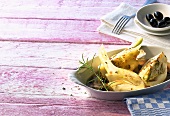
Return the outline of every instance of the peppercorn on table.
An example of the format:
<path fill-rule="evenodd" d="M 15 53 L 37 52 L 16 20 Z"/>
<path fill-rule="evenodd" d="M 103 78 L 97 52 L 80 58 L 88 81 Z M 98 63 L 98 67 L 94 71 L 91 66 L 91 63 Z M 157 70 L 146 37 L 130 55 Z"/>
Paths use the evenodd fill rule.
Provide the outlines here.
<path fill-rule="evenodd" d="M 145 2 L 140 0 L 104 0 L 49 0 L 9 0 L 11 1 L 1 0 L 0 7 L 0 29 L 1 27 L 0 36 L 0 107 L 0 116 L 31 116 L 35 115 L 40 116 L 77 116 L 81 115 L 86 116 L 106 116 L 110 115 L 115 116 L 129 116 L 130 114 L 125 103 L 122 101 L 111 101 L 99 100 L 91 97 L 84 87 L 82 87 L 74 83 L 68 78 L 68 74 L 79 67 L 79 61 L 83 53 L 85 57 L 92 56 L 103 43 L 108 50 L 112 50 L 129 46 L 131 42 L 107 35 L 99 33 L 96 30 L 100 23 L 100 19 L 102 16 L 116 8 L 120 3 L 124 2 L 130 4 L 135 7 L 138 8 Z M 170 0 L 158 0 L 158 2 L 170 4 Z"/>

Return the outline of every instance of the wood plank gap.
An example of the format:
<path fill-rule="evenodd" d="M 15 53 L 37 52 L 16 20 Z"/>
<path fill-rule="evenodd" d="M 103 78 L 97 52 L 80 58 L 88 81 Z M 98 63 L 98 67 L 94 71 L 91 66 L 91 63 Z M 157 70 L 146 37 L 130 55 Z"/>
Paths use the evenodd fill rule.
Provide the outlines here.
<path fill-rule="evenodd" d="M 37 20 L 71 20 L 84 21 L 97 21 L 100 19 L 86 19 L 72 18 L 43 18 L 29 17 L 0 17 L 0 19 L 21 19 L 32 20 L 30 19 Z"/>
<path fill-rule="evenodd" d="M 40 66 L 42 67 L 34 66 L 28 66 L 20 65 L 22 66 L 10 65 L 0 65 L 0 66 L 7 67 L 22 67 L 35 68 L 40 68 L 44 69 L 42 68 L 49 69 L 60 69 L 73 70 L 77 70 L 79 68 L 69 68 L 55 67 L 56 68 L 50 67 L 46 67 Z"/>
<path fill-rule="evenodd" d="M 0 38 L 0 43 L 1 41 L 4 42 L 6 41 L 11 42 L 24 42 L 39 43 L 66 43 L 81 44 L 98 44 L 113 45 L 130 45 L 130 41 L 128 44 L 128 42 L 124 43 L 120 42 L 122 43 L 114 42 L 114 41 L 112 42 L 108 41 L 110 42 L 102 41 L 104 42 L 97 41 L 99 42 L 87 42 L 81 41 L 77 42 L 79 41 L 75 42 L 70 42 L 69 40 L 67 41 L 61 41 L 63 42 L 53 39 L 54 40 L 39 39 L 35 38 L 38 40 L 28 40 L 31 38 L 26 38 L 22 39 L 24 38 L 16 39 L 11 39 L 13 40 L 9 39 L 4 39 Z"/>

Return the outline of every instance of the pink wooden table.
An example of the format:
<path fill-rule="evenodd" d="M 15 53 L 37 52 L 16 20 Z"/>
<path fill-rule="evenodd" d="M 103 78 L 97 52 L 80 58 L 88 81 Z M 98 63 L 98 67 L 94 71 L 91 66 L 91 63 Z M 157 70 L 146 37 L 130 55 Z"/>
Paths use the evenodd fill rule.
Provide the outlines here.
<path fill-rule="evenodd" d="M 107 50 L 111 50 L 124 47 L 130 44 L 130 42 L 122 40 L 112 37 L 100 34 L 95 30 L 100 24 L 100 17 L 111 11 L 122 2 L 129 3 L 135 7 L 138 8 L 145 2 L 140 0 L 1 0 L 0 5 L 0 116 L 30 116 L 34 115 L 39 116 L 80 116 L 78 115 L 85 116 L 129 116 L 130 114 L 125 104 L 121 101 L 112 101 L 98 100 L 90 97 L 89 93 L 84 88 L 77 85 L 68 79 L 67 75 L 79 66 L 79 61 L 81 58 L 82 53 L 87 57 L 94 54 L 102 43 L 107 47 Z M 157 0 L 160 2 L 170 4 L 170 0 Z"/>

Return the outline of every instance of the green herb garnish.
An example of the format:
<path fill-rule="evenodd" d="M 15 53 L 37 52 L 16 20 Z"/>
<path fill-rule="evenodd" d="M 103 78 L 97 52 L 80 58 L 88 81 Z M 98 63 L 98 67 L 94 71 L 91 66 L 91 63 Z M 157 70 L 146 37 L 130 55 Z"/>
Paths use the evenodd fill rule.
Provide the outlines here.
<path fill-rule="evenodd" d="M 88 57 L 85 61 L 83 54 L 82 55 L 82 61 L 79 61 L 80 65 L 81 64 L 83 65 L 79 67 L 78 71 L 81 69 L 85 68 L 91 71 L 97 78 L 101 83 L 103 88 L 107 91 L 108 91 L 108 89 L 105 83 L 106 80 L 103 80 L 100 72 L 100 67 L 99 67 L 97 72 L 95 72 L 95 70 L 93 68 L 92 63 L 93 65 L 93 61 L 94 59 L 96 54 L 94 55 L 90 64 L 89 63 Z M 90 82 L 94 81 L 92 80 L 88 81 Z"/>

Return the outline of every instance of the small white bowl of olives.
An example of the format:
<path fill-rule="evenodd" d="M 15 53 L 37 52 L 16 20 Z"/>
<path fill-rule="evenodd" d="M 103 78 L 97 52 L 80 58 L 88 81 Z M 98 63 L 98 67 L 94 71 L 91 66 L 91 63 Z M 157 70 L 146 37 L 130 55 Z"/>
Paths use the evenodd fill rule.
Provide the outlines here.
<path fill-rule="evenodd" d="M 143 7 L 138 10 L 136 14 L 136 19 L 140 25 L 147 29 L 151 31 L 165 31 L 169 30 L 170 32 L 170 5 L 166 4 L 158 3 L 153 3 L 155 4 L 150 4 Z"/>

